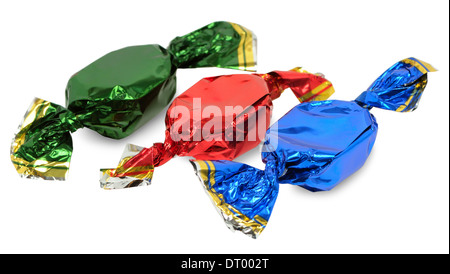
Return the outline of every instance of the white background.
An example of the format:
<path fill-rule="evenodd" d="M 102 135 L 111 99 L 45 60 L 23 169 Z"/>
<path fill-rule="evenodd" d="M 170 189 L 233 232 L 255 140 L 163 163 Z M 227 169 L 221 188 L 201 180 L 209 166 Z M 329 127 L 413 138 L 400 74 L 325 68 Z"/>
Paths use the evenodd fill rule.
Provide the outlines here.
<path fill-rule="evenodd" d="M 0 83 L 3 101 L 1 110 L 0 253 L 449 253 L 449 247 L 449 33 L 449 1 L 412 1 L 163 1 L 78 1 L 1 1 L 0 8 Z M 209 200 L 186 158 L 177 158 L 156 169 L 151 186 L 117 191 L 106 191 L 99 188 L 99 168 L 116 166 L 125 144 L 131 143 L 147 147 L 164 139 L 164 111 L 132 136 L 118 141 L 105 138 L 88 129 L 82 129 L 73 134 L 74 151 L 68 180 L 64 182 L 20 179 L 9 160 L 10 141 L 34 96 L 64 105 L 64 86 L 71 75 L 104 54 L 122 47 L 141 44 L 159 44 L 166 47 L 172 39 L 217 20 L 236 22 L 252 30 L 258 37 L 258 73 L 302 66 L 312 72 L 322 72 L 334 84 L 336 92 L 331 99 L 353 100 L 391 65 L 405 57 L 415 57 L 434 65 L 440 71 L 429 75 L 429 82 L 418 109 L 411 113 L 398 113 L 373 109 L 379 125 L 379 133 L 372 154 L 362 169 L 329 192 L 312 193 L 298 187 L 282 185 L 268 226 L 257 240 L 229 231 Z M 177 71 L 179 95 L 202 77 L 232 73 L 236 71 L 217 69 L 181 69 Z M 295 97 L 288 90 L 274 103 L 273 122 L 298 103 Z M 259 147 L 236 160 L 262 168 Z"/>

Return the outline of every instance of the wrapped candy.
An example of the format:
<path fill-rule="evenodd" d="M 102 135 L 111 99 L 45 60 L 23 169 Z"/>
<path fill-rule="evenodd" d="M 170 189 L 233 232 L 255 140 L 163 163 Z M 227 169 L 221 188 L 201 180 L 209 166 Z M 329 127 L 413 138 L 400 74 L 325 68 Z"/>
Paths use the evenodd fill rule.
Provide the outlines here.
<path fill-rule="evenodd" d="M 204 161 L 198 160 L 192 163 L 207 192 L 229 228 L 255 238 L 263 231 L 267 224 L 277 197 L 280 184 L 291 184 L 300 186 L 311 191 L 323 191 L 331 189 L 362 167 L 370 153 L 375 141 L 378 127 L 375 118 L 369 111 L 373 107 L 402 112 L 412 111 L 416 108 L 427 83 L 427 73 L 435 70 L 431 65 L 413 58 L 408 58 L 395 64 L 384 73 L 364 92 L 354 101 L 331 100 L 305 103 L 295 107 L 267 130 L 266 137 L 262 150 L 262 160 L 265 164 L 265 169 L 261 170 L 241 163 L 226 161 Z"/>
<path fill-rule="evenodd" d="M 290 88 L 301 102 L 327 99 L 334 91 L 332 84 L 320 75 L 312 74 L 297 68 L 290 71 L 275 71 L 265 74 L 246 74 L 228 75 L 204 78 L 176 98 L 168 108 L 165 120 L 166 124 L 165 139 L 164 143 L 155 143 L 151 148 L 144 148 L 131 145 L 127 146 L 117 169 L 104 169 L 101 173 L 101 186 L 106 189 L 118 189 L 151 184 L 154 167 L 162 165 L 175 156 L 188 156 L 204 160 L 231 160 L 260 144 L 269 125 L 272 107 L 272 101 L 280 96 L 283 90 Z"/>
<path fill-rule="evenodd" d="M 80 128 L 87 127 L 106 137 L 118 139 L 128 136 L 154 117 L 170 103 L 176 91 L 176 79 L 175 72 L 179 68 L 219 67 L 254 71 L 256 63 L 256 38 L 252 32 L 240 25 L 227 22 L 215 22 L 186 35 L 174 38 L 166 49 L 156 44 L 126 47 L 110 53 L 95 61 L 75 74 L 69 79 L 66 89 L 66 108 L 42 99 L 35 99 L 27 112 L 11 145 L 11 159 L 18 173 L 23 177 L 64 180 L 68 171 L 72 152 L 72 142 L 70 134 Z"/>

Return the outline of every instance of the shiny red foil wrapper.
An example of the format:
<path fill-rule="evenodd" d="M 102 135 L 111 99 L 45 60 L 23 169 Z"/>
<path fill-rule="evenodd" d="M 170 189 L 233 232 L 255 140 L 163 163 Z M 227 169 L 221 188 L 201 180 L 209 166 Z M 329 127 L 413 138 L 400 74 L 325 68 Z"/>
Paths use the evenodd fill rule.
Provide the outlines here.
<path fill-rule="evenodd" d="M 175 156 L 190 156 L 199 160 L 232 160 L 257 146 L 264 139 L 265 133 L 270 125 L 270 119 L 273 105 L 272 101 L 280 96 L 285 89 L 290 88 L 301 102 L 327 99 L 334 91 L 332 84 L 320 75 L 304 72 L 299 69 L 288 71 L 275 71 L 265 74 L 238 74 L 204 78 L 176 98 L 168 108 L 165 120 L 166 126 L 164 143 L 155 143 L 152 147 L 143 149 L 134 156 L 121 162 L 117 169 L 108 170 L 108 176 L 117 177 L 132 176 L 137 168 L 141 174 L 143 171 L 138 167 L 158 166 L 162 165 Z M 153 173 L 153 168 L 148 170 Z"/>

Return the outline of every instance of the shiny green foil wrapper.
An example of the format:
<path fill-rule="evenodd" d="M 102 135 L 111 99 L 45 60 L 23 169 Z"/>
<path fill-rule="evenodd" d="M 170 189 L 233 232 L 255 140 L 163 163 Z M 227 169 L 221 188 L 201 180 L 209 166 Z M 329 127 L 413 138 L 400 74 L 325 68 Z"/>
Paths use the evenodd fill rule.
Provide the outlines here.
<path fill-rule="evenodd" d="M 11 160 L 20 175 L 29 178 L 57 179 L 62 181 L 66 177 L 72 153 L 72 141 L 69 133 L 86 126 L 104 136 L 116 139 L 127 137 L 155 116 L 169 104 L 176 92 L 176 72 L 177 68 L 218 67 L 254 71 L 256 64 L 256 38 L 252 32 L 240 25 L 227 22 L 214 22 L 189 34 L 173 39 L 167 49 L 155 44 L 126 47 L 109 53 L 90 64 L 75 74 L 69 79 L 66 89 L 66 108 L 42 99 L 35 99 L 27 112 L 11 145 Z"/>

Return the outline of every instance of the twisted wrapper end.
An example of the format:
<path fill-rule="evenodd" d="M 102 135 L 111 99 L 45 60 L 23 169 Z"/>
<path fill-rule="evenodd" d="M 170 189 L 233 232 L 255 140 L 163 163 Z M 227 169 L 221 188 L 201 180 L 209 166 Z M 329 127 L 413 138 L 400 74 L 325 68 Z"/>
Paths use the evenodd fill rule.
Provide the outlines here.
<path fill-rule="evenodd" d="M 191 160 L 190 162 L 192 165 L 206 192 L 215 206 L 218 212 L 222 217 L 227 227 L 234 232 L 239 231 L 255 240 L 262 232 L 267 224 L 267 220 L 257 214 L 252 218 L 248 217 L 235 207 L 227 202 L 223 194 L 215 189 L 216 183 L 216 169 L 214 163 L 211 161 L 196 160 L 196 161 Z M 221 182 L 216 184 L 221 185 Z"/>
<path fill-rule="evenodd" d="M 399 112 L 410 112 L 417 109 L 422 94 L 428 82 L 427 78 L 429 72 L 433 72 L 437 71 L 434 67 L 427 63 L 411 56 L 396 63 L 387 70 L 373 82 L 371 86 L 358 97 L 354 100 L 360 105 L 370 110 L 373 107 Z"/>
<path fill-rule="evenodd" d="M 278 98 L 288 87 L 292 91 L 299 101 L 301 103 L 313 101 L 320 101 L 328 99 L 335 91 L 331 82 L 326 79 L 322 73 L 311 73 L 300 67 L 296 67 L 288 71 L 274 71 L 264 74 L 259 74 L 266 82 L 269 88 L 272 100 Z"/>
<path fill-rule="evenodd" d="M 51 180 L 65 180 L 69 169 L 72 152 L 72 140 L 70 134 L 83 126 L 73 113 L 61 106 L 35 97 L 26 113 L 19 128 L 12 141 L 10 151 L 11 160 L 19 175 L 24 178 Z"/>
<path fill-rule="evenodd" d="M 177 37 L 171 41 L 167 50 L 173 54 L 175 65 L 179 68 L 214 67 L 227 68 L 248 71 L 256 71 L 257 61 L 257 39 L 254 33 L 250 30 L 241 25 L 235 23 L 222 21 L 216 21 L 181 37 Z"/>
<path fill-rule="evenodd" d="M 144 148 L 132 144 L 128 144 L 125 148 L 118 166 L 116 169 L 101 169 L 100 172 L 101 173 L 100 184 L 103 189 L 111 190 L 112 189 L 121 189 L 134 187 L 141 186 L 146 186 L 151 184 L 151 180 L 153 175 L 154 167 L 149 165 L 141 166 L 129 165 L 129 160 L 140 153 Z"/>

